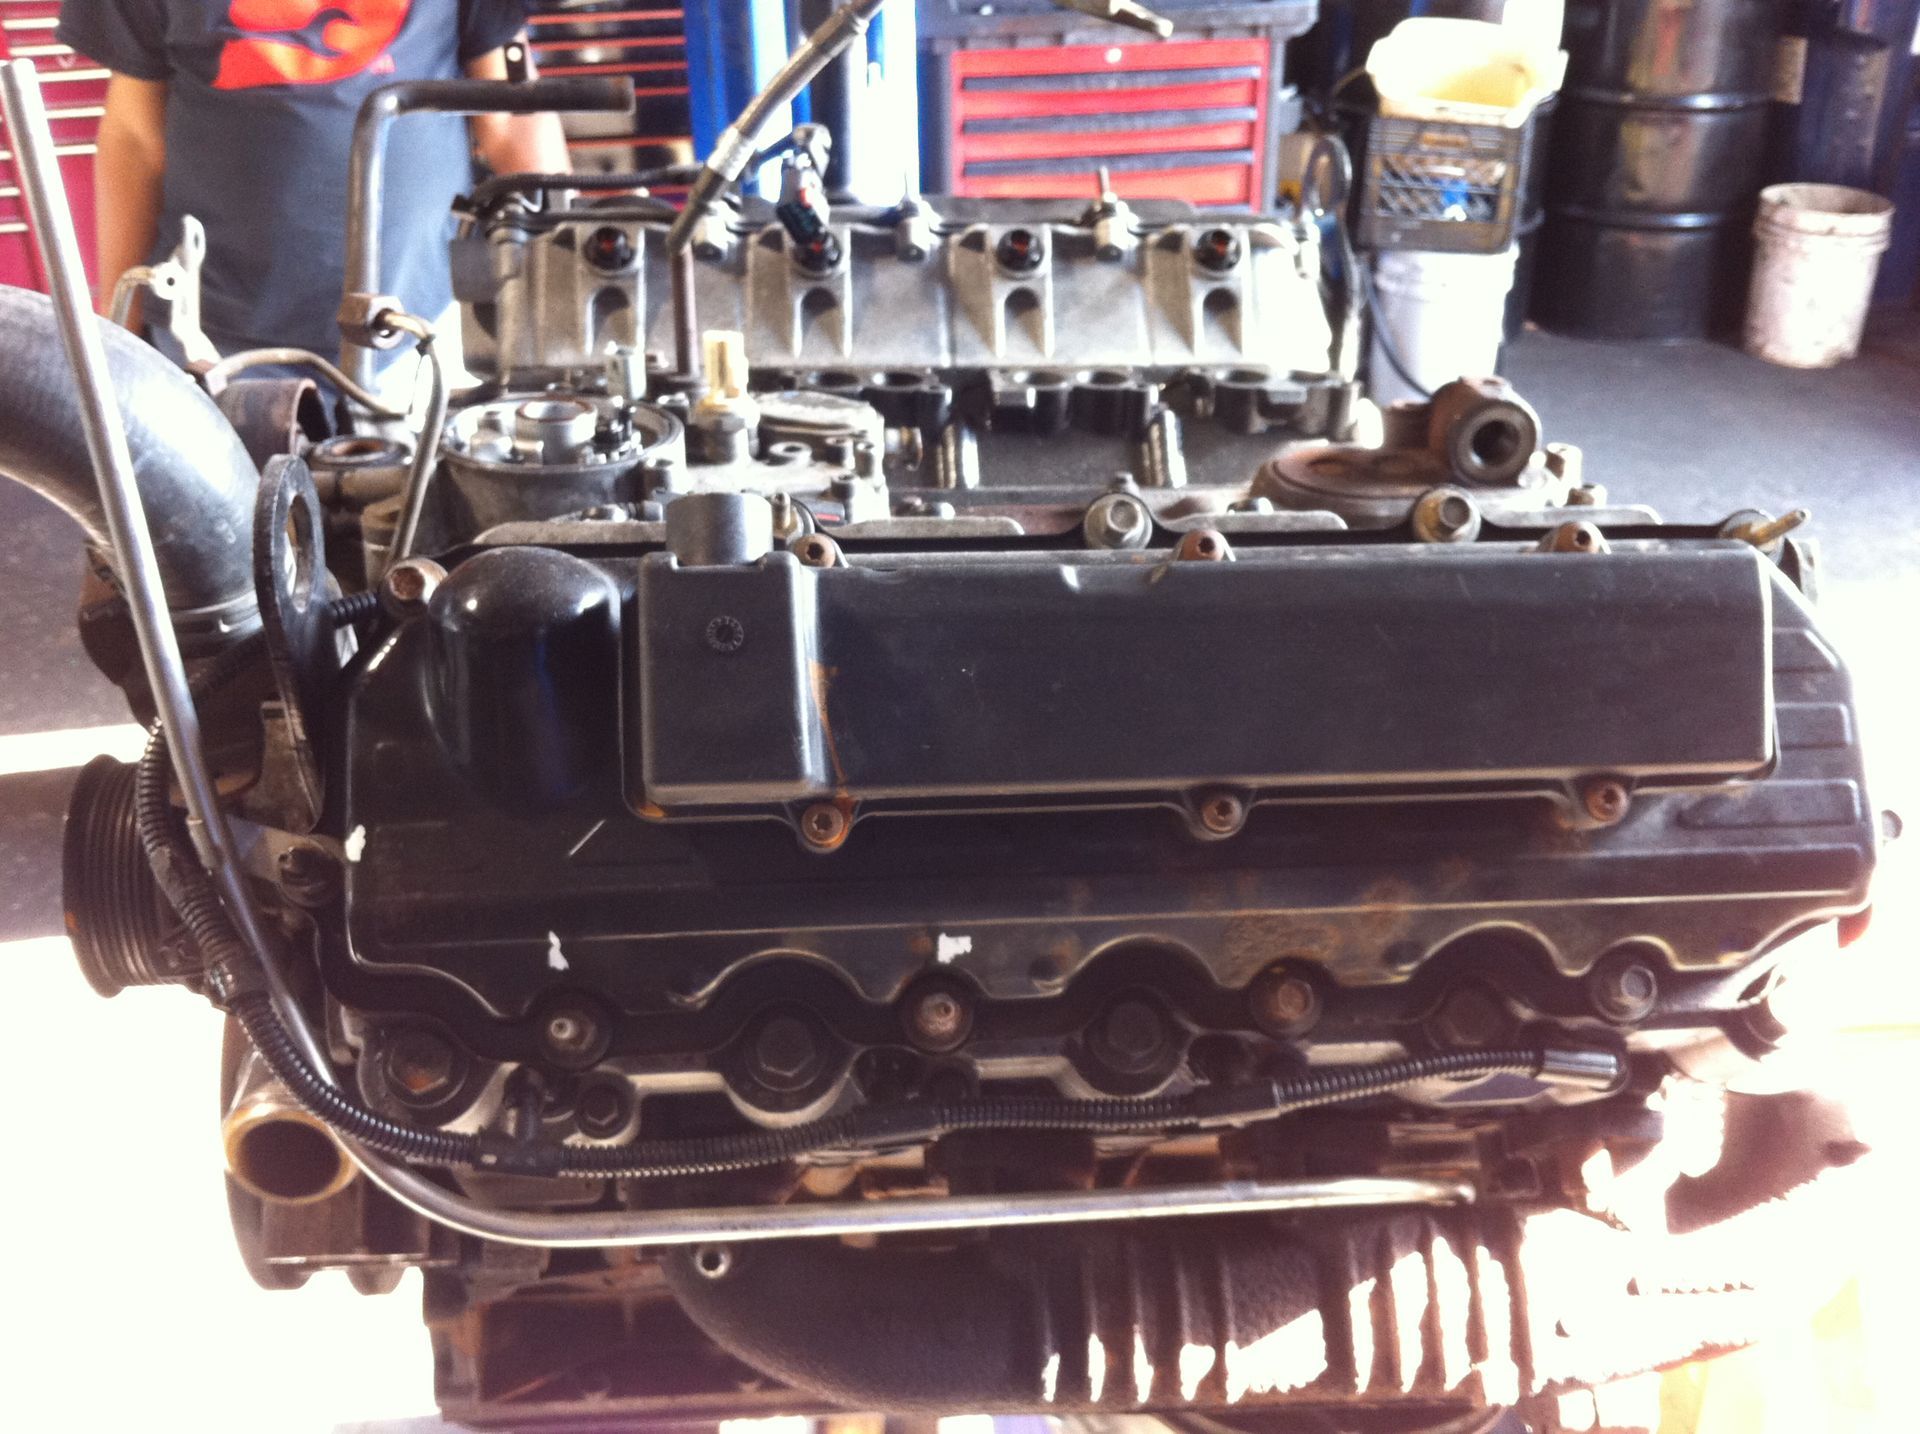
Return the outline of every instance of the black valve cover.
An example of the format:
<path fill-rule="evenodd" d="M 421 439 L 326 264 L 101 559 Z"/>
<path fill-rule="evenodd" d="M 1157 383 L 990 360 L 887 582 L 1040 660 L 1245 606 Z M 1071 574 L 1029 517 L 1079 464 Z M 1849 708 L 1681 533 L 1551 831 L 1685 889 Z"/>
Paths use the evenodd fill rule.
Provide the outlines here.
<path fill-rule="evenodd" d="M 1170 562 L 1164 553 L 859 556 L 851 567 L 805 569 L 782 552 L 751 566 L 680 569 L 662 552 L 586 561 L 548 549 L 494 549 L 458 567 L 429 614 L 404 623 L 360 665 L 348 715 L 349 946 L 327 968 L 343 1000 L 463 1021 L 476 1048 L 517 1052 L 513 1023 L 555 991 L 588 991 L 647 1033 L 647 1013 L 696 1013 L 732 974 L 777 961 L 843 1002 L 881 1003 L 940 966 L 1007 1001 L 1049 995 L 1113 951 L 1152 949 L 1210 990 L 1236 991 L 1276 957 L 1297 956 L 1346 987 L 1396 987 L 1466 933 L 1504 932 L 1553 979 L 1580 977 L 1623 943 L 1646 943 L 1677 971 L 1734 972 L 1812 922 L 1862 907 L 1875 846 L 1846 674 L 1780 570 L 1743 544 L 1691 540 L 1619 542 L 1608 554 L 1545 554 L 1519 544 L 1318 546 L 1253 550 L 1230 562 Z M 837 850 L 809 850 L 798 817 L 823 800 L 854 819 Z M 1245 824 L 1224 838 L 1198 823 L 1196 803 L 1223 787 L 1243 796 Z M 1629 800 L 1613 825 L 1595 821 L 1580 794 L 1596 778 L 1619 782 Z"/>

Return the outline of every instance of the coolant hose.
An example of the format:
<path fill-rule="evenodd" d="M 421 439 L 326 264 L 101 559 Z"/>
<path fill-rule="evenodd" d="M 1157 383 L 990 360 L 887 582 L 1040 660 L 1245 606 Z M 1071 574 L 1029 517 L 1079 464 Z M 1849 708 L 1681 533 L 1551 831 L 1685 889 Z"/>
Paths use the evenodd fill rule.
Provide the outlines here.
<path fill-rule="evenodd" d="M 149 519 L 162 585 L 177 631 L 188 651 L 210 651 L 259 627 L 252 572 L 252 521 L 259 476 L 238 435 L 209 397 L 167 359 L 123 329 L 98 320 L 113 386 L 119 398 L 139 496 Z M 75 518 L 94 547 L 107 554 L 113 550 L 85 439 L 86 428 L 51 300 L 38 293 L 0 286 L 0 330 L 8 349 L 0 370 L 0 473 L 33 489 Z"/>

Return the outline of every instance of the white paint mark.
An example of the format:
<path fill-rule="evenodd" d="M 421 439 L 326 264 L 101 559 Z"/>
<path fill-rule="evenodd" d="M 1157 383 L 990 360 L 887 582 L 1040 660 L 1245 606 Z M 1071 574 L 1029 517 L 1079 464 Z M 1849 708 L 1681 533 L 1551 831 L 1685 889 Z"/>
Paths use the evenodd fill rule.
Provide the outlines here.
<path fill-rule="evenodd" d="M 950 935 L 944 932 L 938 934 L 936 942 L 936 961 L 941 964 L 949 964 L 958 958 L 971 953 L 973 946 L 973 939 L 967 935 Z"/>
<path fill-rule="evenodd" d="M 1057 1350 L 1050 1354 L 1043 1369 L 1042 1377 L 1044 1401 L 1050 1404 L 1055 1402 L 1061 1361 L 1061 1353 Z"/>
<path fill-rule="evenodd" d="M 1201 1384 L 1216 1362 L 1217 1352 L 1213 1346 L 1190 1343 L 1183 1345 L 1179 1358 L 1179 1372 L 1182 1400 L 1191 1403 L 1197 1395 Z"/>
<path fill-rule="evenodd" d="M 1145 1403 L 1151 1397 L 1155 1374 L 1155 1370 L 1141 1334 L 1136 1331 L 1133 1354 L 1133 1371 L 1137 1402 Z"/>
<path fill-rule="evenodd" d="M 1089 1333 L 1087 1359 L 1090 1402 L 1098 1405 L 1102 1395 L 1106 1374 L 1106 1357 L 1104 1346 L 1097 1333 Z"/>
<path fill-rule="evenodd" d="M 568 858 L 575 858 L 579 855 L 606 825 L 606 820 L 602 819 L 595 822 L 578 840 L 567 852 Z"/>
<path fill-rule="evenodd" d="M 1250 1393 L 1263 1395 L 1303 1387 L 1322 1377 L 1328 1366 L 1325 1327 L 1319 1310 L 1310 1308 L 1280 1327 L 1243 1347 L 1231 1342 L 1226 1345 L 1224 1363 L 1226 1399 L 1234 1404 Z"/>
<path fill-rule="evenodd" d="M 570 969 L 570 965 L 562 950 L 560 939 L 555 931 L 548 931 L 547 965 L 551 970 L 564 972 Z"/>
<path fill-rule="evenodd" d="M 364 825 L 356 825 L 346 838 L 343 847 L 345 858 L 350 863 L 358 863 L 363 855 L 367 841 L 367 834 Z"/>

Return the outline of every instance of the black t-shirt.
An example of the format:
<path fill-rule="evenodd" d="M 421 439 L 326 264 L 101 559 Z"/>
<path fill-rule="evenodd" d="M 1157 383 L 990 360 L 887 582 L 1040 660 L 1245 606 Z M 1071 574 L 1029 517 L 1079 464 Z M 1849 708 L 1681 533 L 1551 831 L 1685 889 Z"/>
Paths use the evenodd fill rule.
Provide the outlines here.
<path fill-rule="evenodd" d="M 164 256 L 178 241 L 180 215 L 191 214 L 204 224 L 209 244 L 203 274 L 203 327 L 221 351 L 290 343 L 331 355 L 340 346 L 335 317 L 342 286 L 348 157 L 357 108 L 371 90 L 392 80 L 457 78 L 466 62 L 499 47 L 525 24 L 526 0 L 64 0 L 58 34 L 61 41 L 118 73 L 168 83 L 162 216 L 154 257 Z M 423 316 L 436 319 L 451 300 L 447 263 L 451 200 L 472 182 L 467 124 L 460 117 L 422 114 L 401 119 L 390 136 L 384 191 L 381 289 Z"/>

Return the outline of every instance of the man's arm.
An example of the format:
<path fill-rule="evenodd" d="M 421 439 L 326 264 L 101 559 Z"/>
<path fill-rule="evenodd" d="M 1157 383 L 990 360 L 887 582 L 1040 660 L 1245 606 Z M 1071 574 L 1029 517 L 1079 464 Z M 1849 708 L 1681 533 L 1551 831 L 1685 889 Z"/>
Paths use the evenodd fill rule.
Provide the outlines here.
<path fill-rule="evenodd" d="M 559 117 L 553 113 L 530 115 L 478 115 L 471 120 L 474 145 L 482 160 L 496 173 L 570 173 L 571 165 Z M 505 79 L 507 74 L 504 50 L 496 49 L 469 60 L 464 67 L 468 77 L 478 79 Z"/>
<path fill-rule="evenodd" d="M 107 314 L 117 279 L 128 267 L 147 262 L 160 216 L 165 155 L 165 112 L 168 88 L 165 80 L 149 80 L 118 73 L 110 75 L 94 161 L 96 217 L 97 308 Z M 129 319 L 138 325 L 138 303 Z"/>

